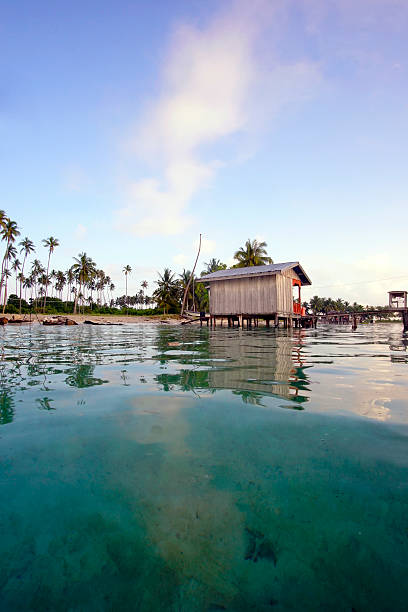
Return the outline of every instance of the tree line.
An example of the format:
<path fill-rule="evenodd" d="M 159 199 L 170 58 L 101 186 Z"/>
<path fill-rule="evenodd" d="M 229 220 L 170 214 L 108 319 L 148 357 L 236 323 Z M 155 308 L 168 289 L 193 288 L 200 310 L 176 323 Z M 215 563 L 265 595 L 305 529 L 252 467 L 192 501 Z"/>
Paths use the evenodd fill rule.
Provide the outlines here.
<path fill-rule="evenodd" d="M 128 278 L 132 271 L 131 265 L 124 266 L 123 272 L 125 279 L 125 295 L 114 298 L 115 285 L 110 277 L 84 251 L 73 258 L 73 263 L 67 271 L 54 269 L 51 265 L 54 252 L 60 245 L 58 238 L 51 236 L 42 240 L 42 245 L 45 249 L 46 260 L 44 264 L 36 256 L 36 246 L 30 238 L 26 237 L 19 240 L 21 233 L 17 223 L 9 218 L 4 210 L 0 210 L 0 234 L 5 246 L 2 262 L 0 282 L 0 302 L 3 313 L 25 313 L 33 311 L 47 313 L 66 313 L 89 312 L 114 313 L 121 312 L 149 314 L 179 312 L 182 299 L 191 275 L 190 271 L 184 269 L 181 275 L 177 275 L 168 268 L 158 275 L 155 288 L 150 296 L 147 293 L 148 282 L 144 280 L 136 294 L 128 295 Z M 266 253 L 266 243 L 248 239 L 244 246 L 236 251 L 234 255 L 236 263 L 233 267 L 244 267 L 272 263 L 272 259 Z M 187 297 L 187 310 L 206 310 L 208 306 L 208 293 L 199 277 L 194 276 L 190 285 Z M 201 276 L 228 267 L 222 262 L 215 258 L 204 264 Z"/>
<path fill-rule="evenodd" d="M 331 313 L 341 312 L 348 313 L 362 313 L 366 311 L 379 310 L 387 310 L 388 306 L 374 306 L 370 305 L 364 306 L 356 302 L 351 303 L 341 298 L 334 299 L 332 298 L 320 297 L 316 295 L 311 298 L 309 302 L 304 302 L 303 305 L 309 312 L 318 315 L 325 315 Z M 387 312 L 384 316 L 388 316 Z"/>
<path fill-rule="evenodd" d="M 27 236 L 19 241 L 20 230 L 16 222 L 7 217 L 6 212 L 0 209 L 0 234 L 5 246 L 2 262 L 0 281 L 0 301 L 2 312 L 25 313 L 33 310 L 48 313 L 63 312 L 67 313 L 88 312 L 112 313 L 125 312 L 132 314 L 176 313 L 180 311 L 181 304 L 187 285 L 186 310 L 203 311 L 208 310 L 209 302 L 208 293 L 200 278 L 215 271 L 227 269 L 227 265 L 215 257 L 204 263 L 200 276 L 193 275 L 189 286 L 191 272 L 185 269 L 178 275 L 168 268 L 159 274 L 151 295 L 147 294 L 148 282 L 143 279 L 139 290 L 133 295 L 128 295 L 128 278 L 132 271 L 131 265 L 124 265 L 125 295 L 114 297 L 115 286 L 110 277 L 85 252 L 79 253 L 68 270 L 56 270 L 51 267 L 53 253 L 59 245 L 59 240 L 52 236 L 41 240 L 47 257 L 44 265 L 36 256 L 36 246 Z M 274 263 L 266 251 L 267 243 L 249 239 L 233 255 L 235 262 L 233 268 L 257 266 Z M 312 314 L 326 314 L 332 312 L 361 312 L 374 307 L 365 307 L 355 301 L 352 305 L 347 300 L 321 297 L 316 295 L 302 305 Z M 11 293 L 10 286 L 16 290 Z"/>
<path fill-rule="evenodd" d="M 23 313 L 30 311 L 53 313 L 57 312 L 76 313 L 79 309 L 106 312 L 117 312 L 117 309 L 136 305 L 145 308 L 155 303 L 153 299 L 144 293 L 148 285 L 147 281 L 141 282 L 141 288 L 135 296 L 126 296 L 126 299 L 113 297 L 115 286 L 110 277 L 84 252 L 73 258 L 74 263 L 67 271 L 51 269 L 52 255 L 60 243 L 58 239 L 52 236 L 42 240 L 42 245 L 46 250 L 46 261 L 44 265 L 36 256 L 36 245 L 27 237 L 19 241 L 21 233 L 17 223 L 9 218 L 4 210 L 0 210 L 0 234 L 5 246 L 2 262 L 0 281 L 0 301 L 2 312 Z M 130 266 L 125 266 L 126 290 L 127 294 L 127 276 L 131 270 Z"/>

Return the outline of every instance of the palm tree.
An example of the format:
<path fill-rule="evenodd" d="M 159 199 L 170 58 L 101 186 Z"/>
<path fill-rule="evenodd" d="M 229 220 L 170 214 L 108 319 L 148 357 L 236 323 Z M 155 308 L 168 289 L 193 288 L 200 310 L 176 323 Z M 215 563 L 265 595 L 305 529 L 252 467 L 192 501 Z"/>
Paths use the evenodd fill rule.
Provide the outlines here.
<path fill-rule="evenodd" d="M 96 277 L 97 279 L 96 284 L 96 288 L 98 292 L 98 296 L 97 301 L 99 305 L 102 304 L 104 290 L 106 277 L 105 272 L 102 270 L 96 270 Z"/>
<path fill-rule="evenodd" d="M 56 284 L 55 286 L 56 290 L 59 294 L 59 299 L 63 300 L 62 299 L 62 293 L 66 283 L 66 280 L 64 272 L 60 270 L 56 272 Z"/>
<path fill-rule="evenodd" d="M 148 282 L 145 280 L 143 280 L 141 284 L 142 289 L 144 295 L 144 291 L 147 289 L 148 285 Z M 145 304 L 145 300 L 143 300 L 143 305 Z"/>
<path fill-rule="evenodd" d="M 34 243 L 27 237 L 19 243 L 20 248 L 20 253 L 24 252 L 24 257 L 22 265 L 21 273 L 23 279 L 24 277 L 24 268 L 28 255 L 35 251 Z M 22 288 L 22 279 L 20 279 L 20 299 L 19 312 L 21 315 L 21 310 Z"/>
<path fill-rule="evenodd" d="M 15 294 L 17 298 L 17 289 L 18 273 L 21 267 L 21 262 L 16 258 L 15 258 L 11 266 L 11 268 L 14 272 L 15 274 L 16 290 Z"/>
<path fill-rule="evenodd" d="M 87 256 L 85 252 L 78 254 L 78 258 L 73 257 L 75 262 L 71 268 L 79 282 L 79 292 L 75 293 L 74 310 L 74 314 L 76 313 L 77 299 L 84 297 L 82 294 L 82 287 L 87 283 L 95 276 L 96 272 L 96 268 L 95 264 L 91 258 Z"/>
<path fill-rule="evenodd" d="M 25 296 L 24 298 L 26 301 L 27 295 L 27 289 L 32 289 L 33 283 L 32 284 L 32 279 L 29 277 L 23 279 L 23 287 L 25 292 Z M 32 290 L 31 292 L 31 299 L 32 297 Z M 21 311 L 21 305 L 20 307 L 20 313 Z"/>
<path fill-rule="evenodd" d="M 4 298 L 3 309 L 2 311 L 4 315 L 6 305 L 7 303 L 7 293 L 8 279 L 11 275 L 11 273 L 9 269 L 7 267 L 4 272 Z"/>
<path fill-rule="evenodd" d="M 115 290 L 115 286 L 111 281 L 109 285 L 109 289 L 111 296 L 111 303 L 113 300 L 113 291 Z"/>
<path fill-rule="evenodd" d="M 42 265 L 40 261 L 37 259 L 35 259 L 32 264 L 30 277 L 31 277 L 32 284 L 34 287 L 34 293 L 35 301 L 37 301 L 37 285 L 39 277 L 43 274 L 45 274 L 45 270 Z"/>
<path fill-rule="evenodd" d="M 314 314 L 316 314 L 322 311 L 323 306 L 323 302 L 322 298 L 321 298 L 316 295 L 310 299 L 309 306 L 313 313 Z"/>
<path fill-rule="evenodd" d="M 16 222 L 12 221 L 4 215 L 4 211 L 0 211 L 0 232 L 2 239 L 6 241 L 6 246 L 5 253 L 3 258 L 1 275 L 0 286 L 0 294 L 2 290 L 6 267 L 11 256 L 10 250 L 10 246 L 14 243 L 16 239 L 20 234 L 18 227 Z M 3 313 L 5 308 L 5 303 L 4 301 Z"/>
<path fill-rule="evenodd" d="M 123 269 L 124 275 L 125 273 L 125 277 L 126 291 L 125 289 L 126 305 L 127 303 L 127 275 L 131 273 L 132 269 L 130 266 L 131 265 L 126 265 Z"/>
<path fill-rule="evenodd" d="M 38 278 L 38 282 L 41 287 L 39 293 L 42 296 L 46 296 L 47 294 L 48 287 L 51 283 L 49 276 L 48 276 L 44 273 Z"/>
<path fill-rule="evenodd" d="M 71 292 L 71 287 L 75 279 L 75 276 L 73 270 L 70 268 L 66 273 L 65 275 L 67 284 L 68 285 L 67 290 L 67 301 L 68 303 L 69 299 Z"/>
<path fill-rule="evenodd" d="M 50 274 L 51 286 L 51 299 L 53 296 L 53 290 L 54 290 L 57 272 L 55 269 L 52 269 Z"/>
<path fill-rule="evenodd" d="M 50 260 L 51 255 L 56 247 L 59 246 L 59 240 L 51 236 L 51 237 L 42 240 L 44 246 L 48 248 L 49 250 L 47 269 L 46 275 L 48 279 Z M 46 285 L 44 300 L 44 304 L 43 307 L 45 312 L 46 303 L 47 295 L 47 290 L 48 282 Z"/>
<path fill-rule="evenodd" d="M 245 246 L 240 248 L 239 250 L 234 253 L 234 258 L 239 262 L 232 267 L 239 268 L 272 264 L 273 261 L 267 254 L 266 250 L 267 242 L 258 242 L 256 239 L 252 240 L 248 239 L 245 244 Z"/>
<path fill-rule="evenodd" d="M 227 265 L 219 260 L 220 259 L 213 258 L 208 262 L 204 262 L 206 269 L 201 272 L 201 276 L 215 272 L 219 270 L 223 270 L 227 268 Z"/>
<path fill-rule="evenodd" d="M 0 229 L 4 229 L 6 223 L 8 219 L 6 214 L 4 210 L 0 210 Z"/>
<path fill-rule="evenodd" d="M 194 303 L 194 295 L 191 290 L 190 287 L 191 272 L 192 271 L 183 269 L 183 271 L 181 275 L 180 276 L 180 285 L 184 293 L 188 286 L 189 288 L 188 292 L 187 290 L 186 299 L 186 310 L 188 310 L 189 298 L 191 298 L 193 303 Z"/>
<path fill-rule="evenodd" d="M 17 254 L 16 248 L 10 243 L 6 250 L 4 258 L 4 270 L 3 274 L 4 286 L 4 294 L 3 309 L 2 311 L 4 315 L 7 302 L 7 293 L 8 279 L 11 275 L 9 268 L 9 264 L 10 260 L 15 259 Z"/>
<path fill-rule="evenodd" d="M 166 315 L 166 311 L 169 307 L 176 306 L 179 301 L 179 295 L 180 291 L 178 283 L 170 269 L 165 268 L 163 274 L 159 274 L 159 279 L 156 283 L 158 287 L 153 294 L 158 304 L 164 308 L 164 312 Z"/>

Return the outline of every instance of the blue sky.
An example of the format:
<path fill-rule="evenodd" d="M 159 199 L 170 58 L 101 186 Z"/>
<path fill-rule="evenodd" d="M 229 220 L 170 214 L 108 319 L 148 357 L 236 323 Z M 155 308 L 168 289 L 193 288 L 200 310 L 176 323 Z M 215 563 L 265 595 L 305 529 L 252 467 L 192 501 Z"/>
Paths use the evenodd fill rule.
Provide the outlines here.
<path fill-rule="evenodd" d="M 68 269 L 73 257 L 83 250 L 114 278 L 118 293 L 124 293 L 123 265 L 133 266 L 128 291 L 137 290 L 145 277 L 152 285 L 157 271 L 169 266 L 177 272 L 192 265 L 199 232 L 205 237 L 201 263 L 214 256 L 232 264 L 232 253 L 249 238 L 263 238 L 274 261 L 299 260 L 314 282 L 306 297 L 315 293 L 375 304 L 385 303 L 388 289 L 408 288 L 406 227 L 408 222 L 406 153 L 408 130 L 408 6 L 405 0 L 261 0 L 253 2 L 144 1 L 74 1 L 69 3 L 45 1 L 3 3 L 0 14 L 0 204 L 38 246 L 37 256 L 47 259 L 40 239 L 52 235 L 61 240 L 53 261 L 54 268 Z"/>

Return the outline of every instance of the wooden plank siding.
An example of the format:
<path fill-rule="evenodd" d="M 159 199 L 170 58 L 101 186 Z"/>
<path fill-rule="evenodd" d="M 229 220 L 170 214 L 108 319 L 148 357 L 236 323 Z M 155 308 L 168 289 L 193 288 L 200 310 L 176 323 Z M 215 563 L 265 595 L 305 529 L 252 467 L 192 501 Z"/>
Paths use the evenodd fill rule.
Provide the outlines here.
<path fill-rule="evenodd" d="M 239 315 L 243 314 L 264 315 L 278 314 L 289 315 L 293 314 L 293 297 L 292 278 L 300 279 L 293 270 L 288 270 L 282 273 L 245 278 L 234 278 L 210 282 L 210 315 Z"/>
<path fill-rule="evenodd" d="M 268 314 L 276 312 L 277 303 L 276 296 L 276 275 L 262 277 L 233 279 L 229 280 L 213 282 L 210 286 L 210 313 L 213 315 L 231 315 L 250 314 L 254 313 L 259 314 Z"/>
<path fill-rule="evenodd" d="M 277 289 L 277 293 L 278 313 L 287 314 L 293 314 L 293 294 L 292 279 L 282 275 L 276 275 Z"/>

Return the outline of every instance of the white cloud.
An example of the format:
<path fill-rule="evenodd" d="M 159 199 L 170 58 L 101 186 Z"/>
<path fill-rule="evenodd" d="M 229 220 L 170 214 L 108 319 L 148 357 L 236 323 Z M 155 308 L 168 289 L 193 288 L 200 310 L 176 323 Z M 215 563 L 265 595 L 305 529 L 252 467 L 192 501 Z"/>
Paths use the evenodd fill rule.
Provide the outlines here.
<path fill-rule="evenodd" d="M 156 101 L 152 101 L 133 138 L 133 150 L 158 167 L 156 174 L 125 185 L 126 203 L 118 212 L 118 224 L 121 229 L 138 235 L 161 234 L 176 234 L 182 232 L 193 220 L 188 208 L 196 193 L 210 182 L 221 163 L 216 154 L 210 154 L 207 147 L 221 144 L 229 136 L 243 135 L 262 127 L 286 104 L 303 96 L 306 90 L 315 85 L 318 73 L 315 66 L 305 61 L 285 66 L 272 56 L 270 40 L 267 53 L 257 47 L 267 34 L 274 17 L 273 4 L 265 0 L 253 2 L 231 2 L 227 10 L 215 16 L 207 26 L 201 29 L 190 25 L 182 25 L 175 31 L 163 69 L 161 93 Z"/>

